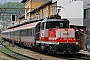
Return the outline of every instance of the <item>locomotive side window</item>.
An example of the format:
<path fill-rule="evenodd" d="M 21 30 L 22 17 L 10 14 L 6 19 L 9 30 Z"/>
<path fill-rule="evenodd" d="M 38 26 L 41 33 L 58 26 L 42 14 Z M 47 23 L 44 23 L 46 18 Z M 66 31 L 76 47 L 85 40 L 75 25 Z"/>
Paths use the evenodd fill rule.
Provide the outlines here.
<path fill-rule="evenodd" d="M 63 27 L 63 23 L 60 23 L 59 26 L 62 27 Z"/>
<path fill-rule="evenodd" d="M 64 28 L 69 28 L 69 22 L 64 22 Z"/>

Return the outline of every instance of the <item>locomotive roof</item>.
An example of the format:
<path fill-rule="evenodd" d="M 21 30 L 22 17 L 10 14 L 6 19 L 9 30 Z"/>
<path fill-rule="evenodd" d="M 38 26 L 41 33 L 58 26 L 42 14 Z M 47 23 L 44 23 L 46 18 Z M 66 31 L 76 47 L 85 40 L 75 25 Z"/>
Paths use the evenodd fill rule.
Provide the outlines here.
<path fill-rule="evenodd" d="M 45 19 L 41 22 L 46 22 L 57 21 L 64 21 L 69 22 L 69 20 L 67 19 Z"/>
<path fill-rule="evenodd" d="M 58 14 L 54 14 L 56 15 L 51 15 L 51 16 L 46 18 L 41 22 L 46 22 L 57 21 L 63 21 L 66 22 L 64 21 L 69 22 L 69 20 L 64 18 L 65 19 L 61 19 L 61 16 Z"/>

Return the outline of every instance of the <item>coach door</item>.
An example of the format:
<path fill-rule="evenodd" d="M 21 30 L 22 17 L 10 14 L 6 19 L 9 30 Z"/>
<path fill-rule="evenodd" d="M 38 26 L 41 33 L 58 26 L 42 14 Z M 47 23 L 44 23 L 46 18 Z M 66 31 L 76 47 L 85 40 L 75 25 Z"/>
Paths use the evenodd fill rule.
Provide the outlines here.
<path fill-rule="evenodd" d="M 39 40 L 40 34 L 40 23 L 36 26 L 35 31 L 35 40 Z"/>
<path fill-rule="evenodd" d="M 21 30 L 19 30 L 19 41 L 21 41 Z"/>

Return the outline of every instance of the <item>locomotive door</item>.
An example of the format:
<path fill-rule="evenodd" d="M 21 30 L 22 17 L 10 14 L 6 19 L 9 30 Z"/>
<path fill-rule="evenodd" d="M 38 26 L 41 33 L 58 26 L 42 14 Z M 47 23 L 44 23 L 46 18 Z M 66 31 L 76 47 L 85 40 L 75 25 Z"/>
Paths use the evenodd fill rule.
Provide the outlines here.
<path fill-rule="evenodd" d="M 40 34 L 40 23 L 36 25 L 38 26 L 35 27 L 35 40 L 39 40 Z"/>

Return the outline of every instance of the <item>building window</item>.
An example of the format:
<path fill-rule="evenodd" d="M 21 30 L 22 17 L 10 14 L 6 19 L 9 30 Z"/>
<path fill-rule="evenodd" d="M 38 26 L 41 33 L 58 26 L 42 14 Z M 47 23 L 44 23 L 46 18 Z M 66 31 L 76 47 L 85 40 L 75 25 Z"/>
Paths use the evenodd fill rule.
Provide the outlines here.
<path fill-rule="evenodd" d="M 37 12 L 35 15 L 35 19 L 38 20 L 36 19 L 40 19 L 40 12 Z"/>
<path fill-rule="evenodd" d="M 56 2 L 54 5 L 53 3 L 50 7 L 50 15 L 54 15 L 57 14 L 57 9 L 56 5 L 57 7 Z"/>
<path fill-rule="evenodd" d="M 48 16 L 47 13 L 48 15 L 46 7 L 44 8 L 43 9 L 43 18 L 46 18 Z"/>

